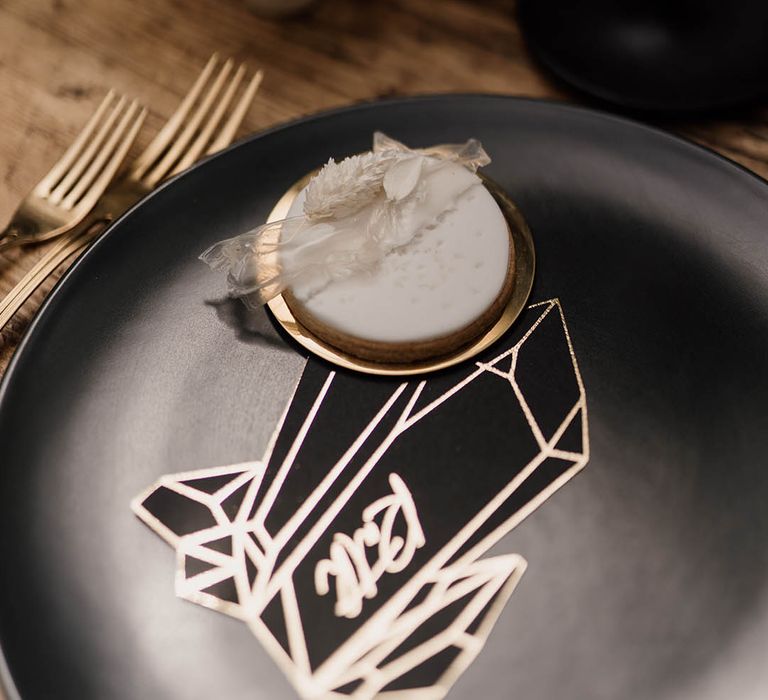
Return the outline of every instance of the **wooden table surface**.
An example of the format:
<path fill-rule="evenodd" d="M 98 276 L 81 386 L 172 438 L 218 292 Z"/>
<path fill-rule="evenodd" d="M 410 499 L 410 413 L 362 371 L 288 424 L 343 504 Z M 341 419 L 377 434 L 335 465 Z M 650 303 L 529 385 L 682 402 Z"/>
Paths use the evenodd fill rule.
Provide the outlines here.
<path fill-rule="evenodd" d="M 0 222 L 10 215 L 20 199 L 60 155 L 110 87 L 138 98 L 151 109 L 138 149 L 173 110 L 212 51 L 234 56 L 266 71 L 264 84 L 245 122 L 243 134 L 316 111 L 372 98 L 424 93 L 476 91 L 551 98 L 585 103 L 584 98 L 560 88 L 531 60 L 516 24 L 513 0 L 320 0 L 306 15 L 288 20 L 268 20 L 251 13 L 243 0 L 0 0 Z M 764 176 L 768 176 L 768 108 L 722 119 L 659 124 L 718 150 Z M 0 334 L 0 373 L 4 369 L 36 309 L 53 284 L 52 278 Z M 45 250 L 41 247 L 0 254 L 0 294 L 5 294 Z"/>

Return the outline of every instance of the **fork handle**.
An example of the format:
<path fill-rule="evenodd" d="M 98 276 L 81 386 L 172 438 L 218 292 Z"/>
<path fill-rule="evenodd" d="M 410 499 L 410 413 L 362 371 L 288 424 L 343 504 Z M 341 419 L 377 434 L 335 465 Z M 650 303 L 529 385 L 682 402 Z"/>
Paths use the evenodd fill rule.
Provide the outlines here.
<path fill-rule="evenodd" d="M 0 252 L 9 248 L 19 245 L 19 242 L 22 236 L 22 232 L 19 228 L 12 224 L 9 224 L 4 230 L 0 231 Z"/>
<path fill-rule="evenodd" d="M 50 274 L 72 255 L 85 249 L 88 245 L 104 228 L 109 219 L 98 219 L 86 227 L 78 227 L 71 232 L 65 235 L 52 247 L 0 302 L 0 330 L 4 327 L 26 301 Z"/>

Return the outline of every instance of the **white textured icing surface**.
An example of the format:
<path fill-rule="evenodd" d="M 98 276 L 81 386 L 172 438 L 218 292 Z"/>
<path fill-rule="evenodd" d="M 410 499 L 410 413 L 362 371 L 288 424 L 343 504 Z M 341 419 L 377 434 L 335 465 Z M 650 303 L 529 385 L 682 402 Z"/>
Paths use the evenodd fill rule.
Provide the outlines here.
<path fill-rule="evenodd" d="M 505 284 L 509 264 L 510 240 L 506 221 L 497 203 L 476 176 L 461 166 L 454 165 L 437 173 L 431 186 L 454 188 L 466 178 L 467 189 L 456 198 L 454 208 L 444 214 L 433 227 L 422 231 L 409 243 L 390 252 L 373 272 L 356 274 L 350 277 L 332 282 L 302 302 L 307 310 L 319 321 L 342 332 L 374 342 L 397 343 L 424 341 L 447 335 L 469 325 L 493 304 Z M 419 219 L 431 220 L 430 199 L 428 195 L 412 214 Z M 301 214 L 305 195 L 302 191 L 293 203 L 289 216 Z"/>

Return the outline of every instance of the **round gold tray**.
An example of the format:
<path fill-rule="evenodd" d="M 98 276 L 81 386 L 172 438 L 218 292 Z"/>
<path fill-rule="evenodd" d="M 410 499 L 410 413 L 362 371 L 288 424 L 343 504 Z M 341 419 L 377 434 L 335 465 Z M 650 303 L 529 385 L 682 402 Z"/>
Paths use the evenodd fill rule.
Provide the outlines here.
<path fill-rule="evenodd" d="M 471 343 L 452 353 L 424 361 L 411 363 L 378 363 L 360 359 L 328 344 L 312 333 L 297 321 L 281 294 L 275 297 L 266 304 L 279 324 L 295 341 L 317 356 L 340 367 L 370 374 L 392 376 L 421 374 L 440 370 L 469 359 L 487 348 L 502 336 L 512 325 L 524 308 L 531 290 L 535 269 L 535 254 L 532 236 L 526 222 L 517 208 L 502 189 L 487 177 L 481 175 L 484 184 L 499 205 L 506 219 L 513 242 L 515 254 L 515 275 L 514 288 L 507 304 L 497 321 L 486 331 L 475 338 Z M 316 171 L 312 171 L 297 182 L 279 199 L 269 216 L 268 223 L 286 218 L 291 205 L 298 194 L 307 184 Z"/>

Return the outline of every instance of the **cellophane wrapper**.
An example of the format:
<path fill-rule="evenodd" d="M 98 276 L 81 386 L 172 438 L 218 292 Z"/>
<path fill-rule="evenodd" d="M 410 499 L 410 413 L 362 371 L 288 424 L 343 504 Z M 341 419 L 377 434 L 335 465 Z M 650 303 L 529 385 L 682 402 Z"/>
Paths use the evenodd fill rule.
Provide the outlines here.
<path fill-rule="evenodd" d="M 455 163 L 472 172 L 489 163 L 490 158 L 476 139 L 460 144 L 445 144 L 422 149 L 412 149 L 379 132 L 375 132 L 372 151 L 335 162 L 331 159 L 309 183 L 302 214 L 265 224 L 237 236 L 218 242 L 201 254 L 200 258 L 214 269 L 226 272 L 230 295 L 242 298 L 251 305 L 262 305 L 290 287 L 301 298 L 308 298 L 331 282 L 374 269 L 389 252 L 409 243 L 420 230 L 428 227 L 453 206 L 461 191 L 442 192 L 433 220 L 414 225 L 413 213 L 425 197 L 425 180 L 439 169 Z"/>

